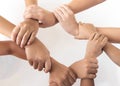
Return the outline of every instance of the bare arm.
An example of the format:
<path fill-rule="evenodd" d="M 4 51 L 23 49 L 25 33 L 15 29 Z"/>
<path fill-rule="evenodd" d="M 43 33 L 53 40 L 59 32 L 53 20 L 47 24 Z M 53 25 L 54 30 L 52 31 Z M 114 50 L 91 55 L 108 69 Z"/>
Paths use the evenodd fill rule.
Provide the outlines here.
<path fill-rule="evenodd" d="M 92 79 L 81 79 L 81 83 L 80 86 L 94 86 L 94 80 Z"/>
<path fill-rule="evenodd" d="M 32 44 L 25 47 L 25 53 L 26 51 L 27 60 L 31 63 L 29 64 L 34 65 L 32 66 L 36 69 L 42 70 L 44 67 L 47 68 L 46 71 L 47 73 L 51 68 L 51 62 L 49 56 L 50 58 L 49 52 L 45 46 L 44 47 L 44 43 L 43 45 L 36 37 L 34 41 Z M 15 26 L 15 25 L 11 23 L 5 19 L 1 16 L 0 17 L 0 33 L 1 33 L 6 36 L 10 38 L 11 34 L 12 31 Z M 40 65 L 41 65 L 41 67 L 37 65 L 36 64 L 36 63 Z M 41 61 L 44 63 L 40 64 L 38 63 L 41 63 Z"/>
<path fill-rule="evenodd" d="M 27 9 L 25 13 L 24 12 L 25 18 L 31 18 L 39 20 L 41 22 L 43 23 L 39 25 L 41 26 L 39 27 L 47 27 L 55 25 L 57 23 L 58 23 L 57 19 L 55 17 L 52 12 L 49 11 L 37 6 L 33 6 L 28 8 Z M 74 13 L 77 13 L 87 9 L 96 5 L 106 0 L 72 0 L 69 4 L 68 2 L 68 7 L 70 7 Z"/>
<path fill-rule="evenodd" d="M 107 44 L 104 48 L 105 53 L 109 56 L 111 60 L 119 66 L 120 66 L 120 49 L 119 49 L 111 44 L 112 43 L 107 43 Z"/>
<path fill-rule="evenodd" d="M 110 27 L 97 27 L 97 32 L 101 33 L 102 34 L 103 34 L 108 37 L 109 41 L 115 43 L 120 43 L 120 37 L 119 39 L 120 35 L 120 28 Z"/>
<path fill-rule="evenodd" d="M 90 37 L 91 33 L 97 32 L 102 34 L 106 36 L 107 36 L 107 37 L 109 40 L 109 42 L 116 43 L 120 43 L 120 37 L 119 39 L 120 35 L 120 28 L 116 27 L 97 27 L 91 24 L 87 23 L 82 23 L 80 24 L 79 22 L 79 27 L 78 28 L 79 30 L 77 31 L 80 31 L 73 34 L 79 34 L 75 36 L 75 38 L 80 39 L 86 40 L 87 39 Z M 71 30 L 72 32 L 72 29 Z"/>
<path fill-rule="evenodd" d="M 74 13 L 77 13 L 87 9 L 96 5 L 105 1 L 106 0 L 72 0 L 68 5 L 72 10 Z"/>
<path fill-rule="evenodd" d="M 37 5 L 37 1 L 39 0 L 25 0 L 26 7 L 27 7 L 31 5 Z"/>
<path fill-rule="evenodd" d="M 0 17 L 0 33 L 10 38 L 11 37 L 11 33 L 14 27 L 14 25 L 5 19 L 1 16 Z M 4 28 L 9 28 L 7 29 Z"/>

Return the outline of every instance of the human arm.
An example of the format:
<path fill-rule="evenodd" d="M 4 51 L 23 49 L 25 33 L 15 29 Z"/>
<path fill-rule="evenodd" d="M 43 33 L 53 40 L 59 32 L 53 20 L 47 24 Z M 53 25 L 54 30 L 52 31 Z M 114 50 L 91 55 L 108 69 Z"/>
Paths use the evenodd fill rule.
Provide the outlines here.
<path fill-rule="evenodd" d="M 24 19 L 25 23 L 26 21 L 31 22 L 31 25 L 28 26 L 27 24 L 23 23 L 21 23 L 15 28 L 14 29 L 12 32 L 11 36 L 14 41 L 23 48 L 25 46 L 31 44 L 34 40 L 38 31 L 39 25 L 38 21 L 33 19 Z M 25 0 L 25 4 L 27 8 L 29 6 L 32 5 L 37 5 L 37 0 Z"/>
<path fill-rule="evenodd" d="M 49 80 L 50 78 L 49 86 L 71 86 L 76 80 L 76 76 L 69 68 L 62 64 L 61 64 L 52 58 L 51 57 L 52 68 L 50 72 L 50 76 Z M 26 53 L 25 55 L 25 50 L 22 48 L 21 48 L 18 46 L 12 41 L 0 41 L 0 56 L 3 55 L 12 55 L 17 57 L 21 59 L 27 60 Z M 59 76 L 58 74 L 59 72 Z M 53 85 L 54 84 L 56 85 Z"/>
<path fill-rule="evenodd" d="M 94 25 L 87 23 L 80 23 L 82 22 L 77 23 L 77 20 L 76 22 L 74 15 L 72 10 L 71 12 L 71 9 L 65 5 L 64 5 L 60 7 L 55 10 L 54 13 L 59 22 L 65 31 L 73 36 L 75 36 L 76 39 L 88 39 L 90 37 L 91 33 L 98 32 L 105 35 L 106 36 L 107 36 L 110 42 L 119 43 L 120 41 L 119 37 L 120 35 L 119 36 L 120 30 L 120 28 L 110 27 L 95 27 Z"/>
<path fill-rule="evenodd" d="M 109 42 L 118 43 L 120 43 L 119 35 L 120 31 L 120 28 L 116 28 L 106 27 L 96 27 L 98 33 L 103 34 L 107 37 L 109 41 L 103 49 L 112 61 L 119 66 L 120 66 L 120 60 L 119 56 L 120 50 Z M 81 31 L 79 37 L 78 36 L 78 40 L 80 36 L 80 40 L 81 38 L 85 39 L 88 39 L 90 37 L 91 31 L 92 33 L 97 31 L 94 31 L 94 29 L 93 25 L 89 24 L 81 24 L 80 27 L 81 27 L 80 30 Z M 83 33 L 85 34 L 82 34 Z"/>
<path fill-rule="evenodd" d="M 31 5 L 38 5 L 38 0 L 25 0 L 25 3 L 26 7 L 30 6 Z"/>
<path fill-rule="evenodd" d="M 107 38 L 104 36 L 100 34 L 95 33 L 93 34 L 89 37 L 89 42 L 88 40 L 86 51 L 85 58 L 95 58 L 99 56 L 102 52 L 102 48 L 107 44 Z M 94 86 L 94 79 L 83 78 L 82 80 L 81 78 L 81 82 L 80 86 Z"/>
<path fill-rule="evenodd" d="M 45 69 L 47 73 L 51 68 L 51 64 L 50 60 L 49 56 L 50 58 L 49 52 L 45 46 L 36 38 L 35 37 L 35 42 L 32 43 L 32 44 L 25 47 L 26 57 L 27 55 L 27 59 L 32 65 L 32 62 L 35 69 L 36 67 L 36 66 L 39 68 L 37 69 L 42 69 L 43 67 L 44 66 L 40 66 L 39 63 L 39 61 L 41 65 L 45 65 L 46 63 Z M 11 37 L 11 33 L 13 29 L 13 28 L 16 26 L 5 19 L 1 16 L 0 17 L 0 33 L 10 38 Z M 36 49 L 36 53 L 35 51 Z M 36 64 L 37 62 L 37 65 Z"/>
<path fill-rule="evenodd" d="M 103 48 L 105 52 L 110 58 L 111 60 L 119 66 L 120 66 L 120 49 L 119 49 L 110 43 L 108 42 L 104 48 Z"/>
<path fill-rule="evenodd" d="M 69 6 L 71 10 L 75 13 L 77 13 L 87 9 L 101 3 L 105 1 L 106 0 L 73 0 L 69 3 L 68 4 L 68 8 Z"/>
<path fill-rule="evenodd" d="M 40 7 L 33 5 L 35 6 L 31 6 L 27 8 L 25 14 L 25 18 L 31 18 L 36 19 L 42 22 L 40 25 L 40 27 L 47 27 L 55 25 L 55 24 L 59 22 L 57 20 L 53 14 L 53 12 L 51 12 Z M 72 0 L 71 2 L 67 4 L 74 13 L 77 13 L 87 9 L 96 5 L 106 0 Z"/>

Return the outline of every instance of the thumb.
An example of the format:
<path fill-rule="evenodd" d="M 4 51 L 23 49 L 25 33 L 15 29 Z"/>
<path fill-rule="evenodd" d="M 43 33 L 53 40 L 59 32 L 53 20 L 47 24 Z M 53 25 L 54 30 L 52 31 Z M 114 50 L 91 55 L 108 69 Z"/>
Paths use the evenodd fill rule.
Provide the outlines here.
<path fill-rule="evenodd" d="M 50 83 L 50 85 L 48 86 L 58 86 L 57 83 Z"/>

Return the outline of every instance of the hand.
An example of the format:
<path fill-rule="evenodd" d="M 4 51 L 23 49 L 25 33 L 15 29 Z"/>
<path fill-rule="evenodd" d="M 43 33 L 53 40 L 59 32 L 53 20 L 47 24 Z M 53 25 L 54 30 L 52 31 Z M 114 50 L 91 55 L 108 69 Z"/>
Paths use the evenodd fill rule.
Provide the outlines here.
<path fill-rule="evenodd" d="M 44 27 L 43 28 L 55 25 L 57 22 L 57 21 L 53 13 L 40 7 L 36 5 L 32 5 L 28 7 L 27 7 L 25 11 L 24 16 L 25 19 L 29 19 L 30 18 L 39 20 L 39 23 L 40 27 Z"/>
<path fill-rule="evenodd" d="M 96 27 L 94 27 L 94 25 L 87 23 L 81 23 L 80 21 L 79 26 L 79 30 L 78 34 L 74 37 L 77 39 L 90 39 L 88 38 L 92 35 L 90 34 L 97 32 Z"/>
<path fill-rule="evenodd" d="M 102 52 L 102 48 L 106 45 L 108 41 L 107 37 L 104 36 L 104 35 L 97 33 L 93 33 L 90 37 L 87 45 L 86 52 L 86 57 L 98 57 Z"/>
<path fill-rule="evenodd" d="M 27 58 L 30 64 L 31 65 L 35 68 L 33 69 L 38 69 L 40 71 L 44 68 L 46 69 L 43 71 L 48 72 L 49 72 L 51 68 L 51 63 L 49 51 L 47 49 L 39 40 L 35 39 L 34 43 L 32 43 L 32 44 L 25 47 L 25 50 Z"/>
<path fill-rule="evenodd" d="M 16 26 L 13 30 L 11 36 L 12 38 L 16 43 L 18 45 L 22 48 L 26 45 L 27 45 L 31 44 L 34 40 L 38 31 L 39 25 L 40 24 L 36 21 L 31 19 L 27 19 L 21 23 L 19 24 L 21 25 Z"/>
<path fill-rule="evenodd" d="M 53 59 L 51 59 L 52 63 L 52 68 L 50 72 L 50 86 L 72 86 L 72 85 L 76 80 L 76 75 L 68 68 L 62 64 L 59 63 Z"/>
<path fill-rule="evenodd" d="M 62 6 L 58 8 L 53 12 L 56 17 L 61 25 L 65 30 L 65 31 L 74 36 L 77 34 L 78 34 L 79 25 L 75 19 L 74 12 L 73 14 L 72 10 L 65 5 Z"/>
<path fill-rule="evenodd" d="M 96 75 L 98 66 L 97 62 L 98 63 L 96 59 L 94 58 L 85 58 L 72 64 L 70 67 L 77 76 L 79 78 L 83 78 L 81 79 L 86 78 L 91 78 L 92 79 L 96 77 Z"/>

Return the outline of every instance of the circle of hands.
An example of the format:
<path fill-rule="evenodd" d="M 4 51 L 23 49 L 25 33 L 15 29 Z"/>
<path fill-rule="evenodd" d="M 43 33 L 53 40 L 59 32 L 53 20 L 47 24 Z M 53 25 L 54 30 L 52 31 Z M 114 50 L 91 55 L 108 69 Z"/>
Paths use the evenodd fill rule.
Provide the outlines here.
<path fill-rule="evenodd" d="M 28 61 L 29 61 L 30 65 L 34 67 L 34 69 L 38 69 L 40 71 L 44 70 L 47 74 L 48 71 L 50 75 L 49 78 L 49 85 L 52 86 L 72 86 L 76 80 L 77 78 L 82 79 L 94 79 L 96 76 L 98 65 L 97 57 L 101 54 L 104 47 L 107 43 L 108 39 L 104 35 L 97 33 L 97 31 L 95 27 L 91 24 L 85 23 L 77 23 L 75 19 L 74 14 L 71 10 L 67 5 L 63 5 L 58 8 L 57 8 L 52 12 L 51 12 L 40 7 L 35 5 L 30 5 L 32 6 L 27 7 L 25 11 L 24 16 L 25 20 L 14 28 L 14 29 L 11 36 L 12 38 L 16 43 L 16 44 L 25 49 L 25 53 Z M 75 37 L 75 39 L 81 40 L 82 39 L 89 39 L 87 44 L 86 51 L 86 52 L 83 59 L 80 60 L 73 63 L 68 67 L 58 62 L 50 56 L 50 52 L 47 49 L 36 37 L 37 32 L 39 27 L 45 28 L 46 27 L 52 26 L 56 24 L 56 22 L 59 22 L 61 26 L 62 26 L 64 30 Z"/>

